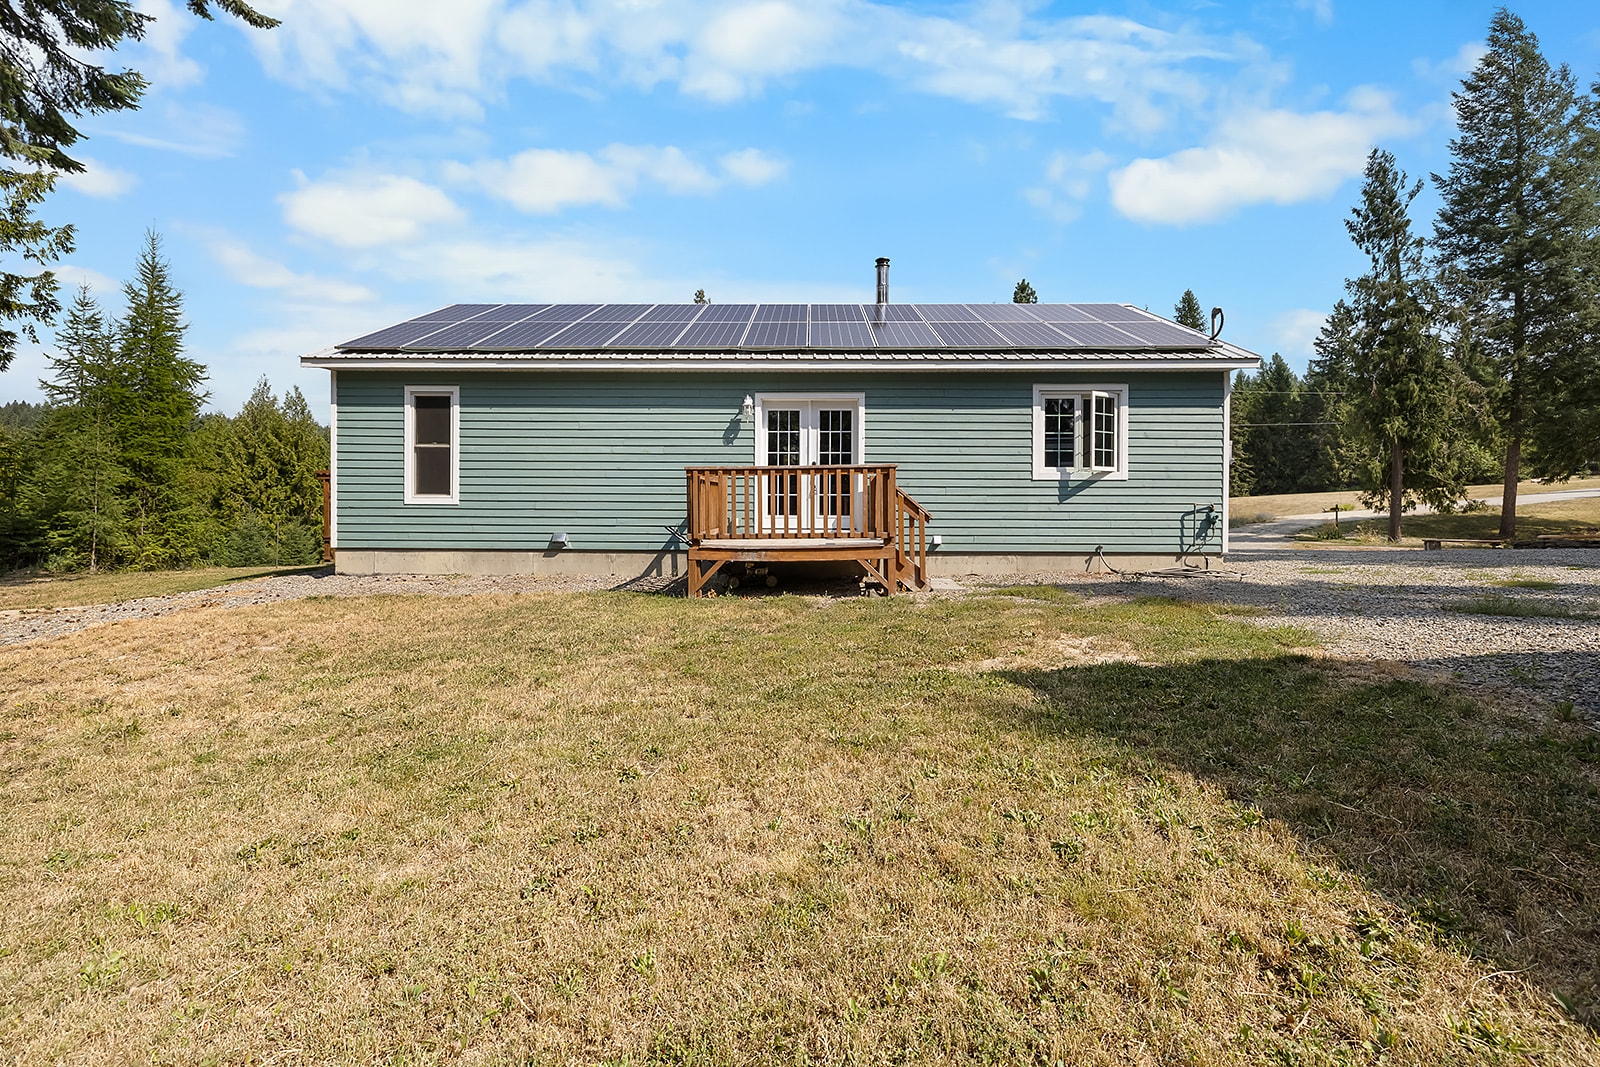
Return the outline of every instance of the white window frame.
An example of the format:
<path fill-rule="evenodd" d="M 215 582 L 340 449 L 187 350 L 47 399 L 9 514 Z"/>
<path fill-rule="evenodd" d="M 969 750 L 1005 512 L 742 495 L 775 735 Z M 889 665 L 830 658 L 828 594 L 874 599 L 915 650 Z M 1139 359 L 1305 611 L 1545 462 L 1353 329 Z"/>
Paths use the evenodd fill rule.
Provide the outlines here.
<path fill-rule="evenodd" d="M 1093 480 L 1114 481 L 1127 480 L 1129 476 L 1128 438 L 1129 390 L 1125 383 L 1115 384 L 1088 383 L 1084 384 L 1036 384 L 1033 388 L 1032 415 L 1032 455 L 1034 480 Z M 1065 468 L 1045 466 L 1044 406 L 1046 399 L 1071 398 L 1077 400 L 1074 445 L 1081 465 Z M 1093 401 L 1096 395 L 1112 397 L 1115 401 L 1116 419 L 1116 463 L 1114 467 L 1097 469 L 1092 466 Z"/>
<path fill-rule="evenodd" d="M 783 407 L 795 404 L 836 404 L 841 407 L 853 406 L 855 411 L 854 465 L 866 464 L 866 409 L 864 393 L 770 393 L 754 395 L 754 465 L 768 466 L 766 426 L 766 407 Z M 807 434 L 815 434 L 815 426 L 808 426 Z M 813 440 L 808 447 L 814 455 L 815 451 Z"/>
<path fill-rule="evenodd" d="M 460 480 L 459 476 L 461 444 L 460 429 L 460 386 L 405 386 L 404 425 L 404 503 L 408 505 L 457 505 L 460 499 Z M 414 493 L 415 453 L 414 399 L 419 396 L 449 396 L 451 401 L 451 491 L 449 495 L 419 495 Z"/>

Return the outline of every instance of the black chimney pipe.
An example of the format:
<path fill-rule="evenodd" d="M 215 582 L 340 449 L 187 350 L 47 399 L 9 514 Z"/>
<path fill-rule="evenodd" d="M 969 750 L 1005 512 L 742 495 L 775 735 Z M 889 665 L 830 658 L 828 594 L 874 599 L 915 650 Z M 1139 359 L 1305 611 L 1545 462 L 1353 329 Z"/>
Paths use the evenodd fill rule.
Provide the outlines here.
<path fill-rule="evenodd" d="M 888 269 L 890 260 L 886 257 L 880 257 L 876 259 L 877 277 L 877 293 L 876 300 L 877 304 L 881 305 L 889 303 L 888 288 Z"/>

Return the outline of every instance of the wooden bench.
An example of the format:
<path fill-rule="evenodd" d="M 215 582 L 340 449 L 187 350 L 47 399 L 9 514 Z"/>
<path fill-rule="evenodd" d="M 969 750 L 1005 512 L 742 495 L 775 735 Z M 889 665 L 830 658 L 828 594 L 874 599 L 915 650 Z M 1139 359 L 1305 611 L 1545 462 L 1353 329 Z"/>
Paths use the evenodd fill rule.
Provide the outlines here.
<path fill-rule="evenodd" d="M 1461 538 L 1423 538 L 1423 547 L 1425 551 L 1440 551 L 1445 544 L 1502 546 L 1506 543 L 1506 539 L 1497 538 L 1483 539 Z"/>

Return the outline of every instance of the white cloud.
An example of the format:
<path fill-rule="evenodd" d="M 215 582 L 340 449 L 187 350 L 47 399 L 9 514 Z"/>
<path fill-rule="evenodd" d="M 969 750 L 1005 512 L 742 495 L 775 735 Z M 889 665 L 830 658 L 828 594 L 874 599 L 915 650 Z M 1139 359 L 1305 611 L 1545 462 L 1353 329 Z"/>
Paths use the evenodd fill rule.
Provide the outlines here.
<path fill-rule="evenodd" d="M 1425 58 L 1417 58 L 1412 61 L 1413 71 L 1420 79 L 1442 81 L 1455 81 L 1471 73 L 1487 53 L 1487 46 L 1481 41 L 1471 41 L 1462 45 L 1454 55 L 1438 62 Z"/>
<path fill-rule="evenodd" d="M 1071 153 L 1060 151 L 1053 153 L 1046 165 L 1044 184 L 1022 190 L 1024 198 L 1037 209 L 1059 223 L 1071 222 L 1081 215 L 1083 202 L 1090 196 L 1092 178 L 1112 164 L 1111 157 L 1096 148 L 1086 153 Z"/>
<path fill-rule="evenodd" d="M 1313 351 L 1313 343 L 1326 320 L 1326 313 L 1308 309 L 1293 309 L 1278 314 L 1268 325 L 1268 331 L 1278 352 L 1296 356 L 1309 356 Z"/>
<path fill-rule="evenodd" d="M 301 187 L 278 198 L 284 206 L 285 221 L 300 232 L 346 248 L 366 248 L 415 240 L 429 225 L 464 221 L 465 215 L 440 189 L 409 177 L 393 175 L 351 175 L 310 182 L 299 171 L 294 173 Z"/>
<path fill-rule="evenodd" d="M 59 264 L 51 268 L 61 285 L 61 294 L 64 304 L 70 302 L 73 293 L 82 285 L 88 285 L 96 299 L 102 302 L 121 295 L 124 285 L 119 281 L 94 269 L 72 264 Z"/>
<path fill-rule="evenodd" d="M 378 298 L 372 290 L 364 286 L 295 272 L 283 264 L 259 255 L 244 243 L 223 234 L 212 234 L 207 242 L 211 255 L 235 280 L 252 287 L 279 290 L 291 297 L 340 304 L 369 302 Z"/>
<path fill-rule="evenodd" d="M 551 214 L 569 207 L 593 204 L 619 208 L 643 185 L 647 182 L 675 195 L 709 194 L 729 180 L 754 185 L 771 181 L 782 175 L 788 165 L 753 148 L 727 154 L 718 159 L 725 177 L 719 177 L 674 146 L 637 146 L 612 144 L 594 155 L 579 151 L 531 148 L 506 160 L 485 160 L 473 164 L 447 163 L 445 177 L 456 183 L 474 186 L 529 213 Z"/>
<path fill-rule="evenodd" d="M 138 176 L 88 157 L 78 157 L 78 161 L 88 169 L 80 173 L 62 173 L 57 176 L 57 184 L 71 188 L 85 195 L 100 199 L 115 199 L 130 191 L 138 182 Z"/>
<path fill-rule="evenodd" d="M 748 148 L 743 150 L 725 154 L 718 159 L 721 168 L 733 180 L 742 184 L 754 186 L 766 184 L 782 177 L 788 172 L 788 162 L 774 157 L 754 148 Z"/>
<path fill-rule="evenodd" d="M 185 105 L 170 100 L 160 107 L 146 107 L 136 112 L 118 114 L 116 121 L 99 123 L 92 132 L 101 133 L 126 143 L 176 152 L 200 158 L 219 158 L 233 155 L 244 139 L 245 127 L 235 112 L 208 104 Z"/>
<path fill-rule="evenodd" d="M 144 35 L 137 47 L 135 66 L 156 91 L 185 88 L 203 81 L 204 72 L 199 64 L 181 54 L 181 45 L 196 21 L 195 17 L 169 0 L 137 0 L 135 7 L 140 13 L 151 16 L 155 21 L 146 23 Z"/>
<path fill-rule="evenodd" d="M 1331 25 L 1333 21 L 1333 0 L 1296 0 L 1294 5 L 1297 10 L 1310 11 L 1318 25 L 1324 26 Z"/>
<path fill-rule="evenodd" d="M 1186 149 L 1160 159 L 1138 159 L 1110 175 L 1112 202 L 1119 212 L 1139 222 L 1184 225 L 1217 220 L 1246 205 L 1265 202 L 1287 204 L 1330 195 L 1345 181 L 1362 173 L 1370 148 L 1384 138 L 1409 135 L 1419 127 L 1417 121 L 1394 111 L 1390 98 L 1373 90 L 1357 90 L 1348 97 L 1349 110 L 1300 113 L 1283 110 L 1255 110 L 1220 122 L 1209 146 Z"/>
<path fill-rule="evenodd" d="M 770 83 L 810 71 L 842 67 L 873 71 L 920 91 L 1001 109 L 1020 118 L 1043 118 L 1055 99 L 1094 100 L 1110 105 L 1118 123 L 1139 130 L 1159 129 L 1178 109 L 1202 106 L 1208 98 L 1207 81 L 1188 67 L 1207 62 L 1257 63 L 1262 51 L 1244 39 L 1212 37 L 1187 24 L 1159 28 L 1112 16 L 1051 17 L 1007 0 L 972 5 L 959 15 L 936 15 L 881 0 L 529 0 L 518 3 L 489 0 L 442 4 L 429 0 L 276 0 L 264 6 L 285 20 L 279 30 L 253 38 L 269 71 L 296 83 L 377 96 L 407 110 L 476 115 L 485 101 L 501 99 L 506 82 L 520 77 L 588 94 L 620 85 L 649 89 L 665 82 L 687 95 L 723 104 L 761 94 Z"/>

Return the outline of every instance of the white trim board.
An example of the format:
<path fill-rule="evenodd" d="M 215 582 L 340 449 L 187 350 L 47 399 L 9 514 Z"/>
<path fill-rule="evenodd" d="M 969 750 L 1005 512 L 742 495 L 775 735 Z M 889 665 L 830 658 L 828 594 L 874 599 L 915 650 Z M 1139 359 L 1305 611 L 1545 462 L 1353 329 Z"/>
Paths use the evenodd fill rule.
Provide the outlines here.
<path fill-rule="evenodd" d="M 443 385 L 427 386 L 405 386 L 403 443 L 404 451 L 404 490 L 403 502 L 407 505 L 457 505 L 460 500 L 460 459 L 461 447 L 460 424 L 460 387 Z M 414 494 L 414 398 L 419 396 L 449 396 L 451 400 L 451 492 L 449 496 L 422 496 Z"/>

